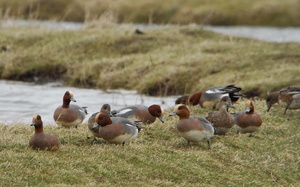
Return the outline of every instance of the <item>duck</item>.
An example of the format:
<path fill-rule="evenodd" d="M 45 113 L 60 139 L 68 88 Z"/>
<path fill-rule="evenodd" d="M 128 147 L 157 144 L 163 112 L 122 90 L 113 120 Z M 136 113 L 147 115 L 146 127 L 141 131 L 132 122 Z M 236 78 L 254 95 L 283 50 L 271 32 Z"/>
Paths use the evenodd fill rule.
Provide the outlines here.
<path fill-rule="evenodd" d="M 163 123 L 164 123 L 163 115 L 164 111 L 162 107 L 160 105 L 154 104 L 148 107 L 145 105 L 131 105 L 124 107 L 120 109 L 111 111 L 112 115 L 116 117 L 121 117 L 131 119 L 134 121 L 139 121 L 143 123 L 144 124 L 151 124 L 155 122 L 157 118 Z"/>
<path fill-rule="evenodd" d="M 95 112 L 97 113 L 93 113 L 92 116 L 89 117 L 88 122 L 88 128 L 93 135 L 94 137 L 93 141 L 91 143 L 97 142 L 96 136 L 97 137 L 101 138 L 99 134 L 99 125 L 98 128 L 93 128 L 93 126 L 95 123 L 95 118 L 96 116 L 99 112 Z M 111 112 L 111 106 L 108 104 L 103 104 L 100 110 L 100 112 L 104 113 L 105 113 L 109 115 L 112 117 Z"/>
<path fill-rule="evenodd" d="M 63 97 L 63 104 L 55 109 L 53 116 L 54 120 L 58 126 L 67 127 L 75 127 L 77 128 L 83 121 L 88 113 L 87 112 L 87 107 L 81 107 L 77 105 L 73 104 L 70 104 L 71 101 L 76 102 L 76 101 L 72 92 L 70 91 L 66 91 Z"/>
<path fill-rule="evenodd" d="M 229 84 L 231 85 L 223 86 L 218 86 L 209 88 L 202 92 L 201 97 L 199 103 L 201 107 L 206 108 L 218 109 L 218 103 L 221 99 L 222 97 L 227 96 L 231 99 L 232 103 L 235 103 L 239 98 L 243 96 L 243 95 L 238 92 L 242 90 L 241 88 L 234 85 L 235 84 Z"/>
<path fill-rule="evenodd" d="M 274 91 L 276 92 L 273 92 L 267 95 L 266 99 L 265 99 L 267 107 L 267 112 L 269 112 L 272 106 L 277 103 L 278 105 L 280 101 L 279 98 L 279 91 Z"/>
<path fill-rule="evenodd" d="M 175 105 L 180 104 L 182 104 L 194 106 L 199 105 L 199 103 L 202 92 L 197 92 L 195 93 L 194 93 L 190 95 L 185 95 L 178 97 L 175 101 Z"/>
<path fill-rule="evenodd" d="M 34 126 L 35 128 L 35 132 L 32 136 L 29 142 L 29 147 L 36 150 L 43 150 L 56 151 L 59 149 L 60 145 L 60 141 L 55 134 L 44 133 L 43 128 L 43 124 L 41 116 L 37 114 L 35 114 L 34 116 L 33 114 L 32 122 L 31 126 Z"/>
<path fill-rule="evenodd" d="M 207 114 L 206 119 L 213 125 L 215 132 L 216 135 L 226 135 L 233 126 L 234 125 L 234 121 L 232 115 L 228 112 L 228 108 L 234 108 L 229 97 L 227 96 L 225 96 L 221 99 L 220 104 L 219 111 L 212 111 Z"/>
<path fill-rule="evenodd" d="M 300 87 L 295 87 L 292 86 L 284 88 L 279 91 L 279 100 L 285 103 L 286 103 L 285 109 L 284 112 L 285 115 L 288 109 L 293 110 L 295 110 L 300 109 Z"/>
<path fill-rule="evenodd" d="M 262 124 L 262 119 L 260 115 L 254 111 L 254 106 L 252 101 L 251 100 L 247 100 L 246 103 L 246 109 L 245 111 L 236 113 L 233 118 L 234 118 L 235 128 L 236 126 L 237 133 L 249 133 L 249 137 L 251 137 L 253 132 L 257 131 L 261 126 Z"/>
<path fill-rule="evenodd" d="M 175 115 L 179 116 L 179 120 L 177 124 L 177 129 L 181 137 L 182 137 L 187 140 L 189 146 L 190 142 L 194 142 L 198 143 L 203 141 L 207 141 L 209 150 L 211 147 L 211 139 L 214 135 L 214 129 L 212 125 L 209 121 L 204 118 L 200 116 L 190 116 L 190 112 L 189 107 L 183 104 L 179 104 L 174 107 L 174 111 L 168 116 L 175 116 Z"/>
<path fill-rule="evenodd" d="M 129 119 L 121 117 L 110 117 L 110 115 L 104 112 L 100 112 L 96 115 L 95 120 L 95 122 L 93 126 L 94 129 L 99 129 L 98 133 L 100 137 L 107 141 L 107 142 L 117 144 L 121 144 L 124 146 L 125 142 L 129 142 L 137 137 L 139 131 L 137 125 L 136 127 L 135 122 Z"/>

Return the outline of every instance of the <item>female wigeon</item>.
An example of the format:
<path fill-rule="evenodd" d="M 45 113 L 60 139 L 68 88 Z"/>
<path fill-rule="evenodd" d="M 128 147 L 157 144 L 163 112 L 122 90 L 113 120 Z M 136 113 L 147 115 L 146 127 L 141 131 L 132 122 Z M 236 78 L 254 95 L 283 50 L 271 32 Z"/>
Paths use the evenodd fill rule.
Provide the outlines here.
<path fill-rule="evenodd" d="M 219 86 L 206 89 L 203 93 L 202 91 L 201 97 L 199 102 L 201 107 L 206 108 L 218 109 L 217 106 L 218 102 L 220 101 L 222 97 L 226 96 L 230 97 L 230 98 L 232 102 L 235 102 L 243 95 L 238 92 L 241 91 L 241 88 L 234 85 L 228 85 L 226 86 Z"/>
<path fill-rule="evenodd" d="M 99 115 L 99 112 L 97 112 L 93 114 L 92 115 L 88 120 L 88 128 L 93 135 L 94 135 L 94 139 L 93 139 L 92 143 L 96 141 L 96 137 L 99 137 L 100 139 L 99 130 L 99 125 L 97 128 L 93 128 L 93 126 L 95 123 L 95 118 L 98 113 Z M 111 116 L 111 106 L 109 104 L 105 104 L 101 106 L 100 112 L 105 113 Z"/>
<path fill-rule="evenodd" d="M 65 127 L 76 127 L 76 129 L 78 125 L 82 123 L 82 122 L 85 118 L 87 114 L 87 112 L 86 107 L 81 107 L 77 105 L 73 104 L 70 104 L 71 101 L 76 102 L 76 100 L 75 100 L 72 92 L 70 91 L 66 91 L 63 97 L 63 103 L 61 106 L 57 107 L 55 111 L 53 116 L 54 120 L 57 124 L 57 125 Z"/>
<path fill-rule="evenodd" d="M 284 114 L 286 114 L 287 109 L 293 110 L 300 109 L 300 87 L 286 87 L 288 88 L 284 88 L 279 91 L 279 98 L 281 101 L 286 103 Z"/>
<path fill-rule="evenodd" d="M 185 95 L 180 97 L 175 100 L 175 105 L 182 104 L 195 106 L 200 104 L 199 103 L 202 92 L 197 92 L 191 95 Z"/>
<path fill-rule="evenodd" d="M 101 112 L 96 115 L 95 119 L 95 123 L 92 128 L 98 128 L 99 130 L 98 132 L 100 137 L 107 141 L 111 143 L 122 144 L 126 144 L 124 143 L 130 141 L 137 137 L 138 133 L 138 129 L 133 121 L 129 119 L 121 117 L 110 117 L 108 113 Z"/>
<path fill-rule="evenodd" d="M 159 105 L 158 105 L 155 104 L 148 107 L 144 105 L 133 105 L 127 106 L 118 110 L 115 110 L 111 112 L 112 114 L 113 115 L 117 117 L 122 117 L 134 120 L 135 121 L 140 121 L 145 124 L 150 124 L 155 122 L 156 118 L 157 118 L 163 123 L 164 123 L 163 116 L 163 108 Z"/>
<path fill-rule="evenodd" d="M 59 139 L 54 135 L 52 134 L 44 133 L 43 130 L 43 123 L 40 115 L 36 114 L 33 117 L 31 126 L 34 126 L 35 128 L 35 132 L 31 138 L 29 142 L 29 146 L 33 149 L 42 150 L 46 150 L 55 151 L 59 149 L 60 143 Z"/>
<path fill-rule="evenodd" d="M 179 115 L 179 121 L 177 124 L 177 129 L 180 135 L 188 141 L 188 145 L 191 142 L 196 142 L 207 141 L 208 143 L 209 149 L 211 145 L 211 138 L 213 137 L 214 133 L 214 129 L 211 123 L 204 118 L 199 116 L 190 116 L 190 112 L 187 106 L 182 104 L 180 104 L 175 106 L 174 111 L 169 116 Z"/>
<path fill-rule="evenodd" d="M 234 117 L 234 121 L 236 125 L 237 126 L 235 126 L 238 133 L 250 133 L 249 137 L 250 136 L 251 137 L 253 132 L 257 131 L 262 124 L 262 121 L 261 116 L 254 111 L 254 106 L 252 101 L 250 100 L 249 99 L 246 103 L 246 108 L 245 112 L 240 112 L 235 114 Z"/>
<path fill-rule="evenodd" d="M 267 112 L 269 112 L 269 111 L 274 104 L 277 103 L 279 104 L 279 91 L 275 91 L 277 92 L 273 92 L 269 94 L 266 98 Z"/>
<path fill-rule="evenodd" d="M 219 111 L 215 111 L 209 112 L 206 118 L 213 126 L 215 130 L 215 134 L 220 135 L 225 135 L 231 129 L 234 124 L 233 118 L 229 112 L 228 113 L 228 108 L 234 106 L 232 106 L 230 98 L 227 96 L 226 96 L 221 99 L 220 104 Z"/>

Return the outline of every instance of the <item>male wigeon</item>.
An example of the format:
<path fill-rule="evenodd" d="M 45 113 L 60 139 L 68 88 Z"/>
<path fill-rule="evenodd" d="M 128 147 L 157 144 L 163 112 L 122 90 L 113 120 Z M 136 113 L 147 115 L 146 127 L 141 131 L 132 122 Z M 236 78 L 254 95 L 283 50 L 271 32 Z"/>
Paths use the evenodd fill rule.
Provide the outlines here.
<path fill-rule="evenodd" d="M 140 121 L 145 124 L 150 124 L 155 122 L 156 118 L 157 118 L 163 123 L 164 123 L 163 114 L 163 108 L 159 105 L 158 105 L 155 104 L 148 107 L 144 105 L 133 105 L 127 106 L 118 110 L 115 110 L 111 111 L 112 115 L 116 116 L 117 117 L 122 117 L 134 120 L 135 121 Z"/>
<path fill-rule="evenodd" d="M 110 117 L 110 115 L 106 113 L 102 112 L 101 112 L 96 115 L 95 119 L 95 123 L 93 126 L 93 128 L 97 129 L 98 127 L 99 131 L 98 132 L 100 137 L 107 141 L 111 143 L 122 144 L 124 145 L 125 143 L 130 141 L 136 138 L 139 130 L 133 121 L 129 119 L 121 117 Z"/>
<path fill-rule="evenodd" d="M 195 106 L 200 104 L 199 103 L 202 92 L 197 92 L 195 93 L 194 93 L 190 95 L 185 95 L 180 97 L 175 100 L 175 105 L 182 104 Z"/>
<path fill-rule="evenodd" d="M 286 103 L 284 114 L 286 114 L 287 109 L 293 110 L 300 109 L 300 87 L 286 87 L 288 88 L 284 88 L 279 91 L 279 98 L 281 101 Z"/>
<path fill-rule="evenodd" d="M 202 92 L 201 97 L 199 102 L 201 107 L 206 108 L 218 109 L 217 106 L 218 102 L 220 101 L 222 97 L 226 96 L 230 97 L 230 98 L 232 102 L 235 102 L 243 95 L 238 92 L 241 91 L 241 88 L 234 85 L 228 85 L 226 86 L 220 86 L 209 88 Z"/>
<path fill-rule="evenodd" d="M 180 104 L 175 106 L 174 111 L 169 116 L 179 115 L 179 120 L 177 124 L 177 129 L 180 135 L 188 141 L 188 145 L 191 142 L 195 142 L 197 143 L 203 141 L 207 141 L 210 149 L 211 145 L 211 138 L 213 137 L 214 133 L 214 129 L 211 123 L 204 118 L 199 116 L 190 116 L 190 112 L 188 107 L 184 104 Z"/>
<path fill-rule="evenodd" d="M 262 121 L 261 116 L 254 111 L 254 106 L 252 101 L 250 100 L 249 99 L 246 103 L 246 110 L 243 112 L 239 112 L 234 115 L 234 121 L 236 125 L 235 126 L 238 133 L 250 133 L 250 138 L 252 135 L 252 133 L 258 130 L 262 124 Z"/>
<path fill-rule="evenodd" d="M 33 117 L 31 126 L 34 126 L 35 128 L 35 132 L 31 138 L 29 142 L 29 146 L 33 149 L 42 150 L 46 150 L 55 151 L 59 149 L 60 143 L 59 139 L 53 134 L 44 133 L 43 130 L 43 123 L 40 115 L 36 114 Z"/>
<path fill-rule="evenodd" d="M 269 94 L 266 98 L 267 112 L 269 112 L 269 111 L 274 104 L 277 103 L 279 104 L 279 91 L 275 91 L 277 92 L 273 92 Z"/>
<path fill-rule="evenodd" d="M 206 117 L 206 118 L 213 126 L 215 130 L 215 134 L 220 135 L 225 135 L 231 129 L 234 124 L 233 118 L 229 112 L 228 113 L 228 108 L 231 107 L 233 107 L 230 98 L 227 96 L 226 96 L 221 99 L 220 104 L 219 111 L 213 111 L 208 113 Z"/>
<path fill-rule="evenodd" d="M 95 118 L 96 116 L 99 112 L 95 112 L 97 113 L 93 113 L 88 120 L 88 128 L 93 135 L 94 135 L 94 139 L 93 139 L 92 143 L 96 141 L 96 137 L 100 137 L 99 132 L 99 125 L 98 128 L 93 128 L 93 126 L 95 123 Z M 108 104 L 103 104 L 100 110 L 100 112 L 104 113 L 108 114 L 108 115 L 112 116 L 111 113 L 111 106 Z"/>
<path fill-rule="evenodd" d="M 85 118 L 87 114 L 87 112 L 86 107 L 81 107 L 77 105 L 73 104 L 70 104 L 71 101 L 76 102 L 76 100 L 75 100 L 72 92 L 70 91 L 66 91 L 63 97 L 63 103 L 61 106 L 57 107 L 55 111 L 53 116 L 54 120 L 57 124 L 57 125 L 65 127 L 76 127 L 76 129 L 78 125 L 82 123 L 82 122 Z"/>

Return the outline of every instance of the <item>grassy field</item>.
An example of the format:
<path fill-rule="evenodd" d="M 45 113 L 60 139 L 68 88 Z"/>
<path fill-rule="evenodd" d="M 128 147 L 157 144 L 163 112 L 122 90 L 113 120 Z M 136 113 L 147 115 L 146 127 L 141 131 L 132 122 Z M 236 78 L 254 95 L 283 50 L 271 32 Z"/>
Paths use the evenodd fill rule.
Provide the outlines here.
<path fill-rule="evenodd" d="M 27 145 L 34 130 L 29 124 L 14 124 L 8 125 L 0 124 L 1 135 L 0 140 L 0 186 L 140 186 L 300 186 L 299 160 L 300 156 L 299 148 L 300 146 L 299 111 L 290 111 L 284 116 L 282 107 L 276 106 L 267 114 L 264 101 L 255 101 L 255 102 L 256 111 L 261 114 L 263 121 L 262 128 L 251 137 L 244 134 L 237 134 L 233 128 L 227 136 L 217 136 L 213 138 L 211 151 L 205 142 L 188 146 L 186 141 L 178 135 L 175 125 L 179 117 L 167 117 L 171 110 L 164 112 L 165 123 L 163 124 L 158 121 L 142 130 L 136 140 L 124 146 L 109 144 L 90 144 L 92 139 L 86 139 L 92 135 L 87 128 L 87 124 L 83 124 L 77 129 L 56 128 L 51 123 L 45 127 L 45 131 L 56 134 L 60 139 L 62 144 L 60 149 L 56 152 L 40 151 L 31 150 Z M 193 115 L 205 116 L 209 111 L 198 106 L 191 108 Z M 239 101 L 231 112 L 244 110 L 244 101 Z"/>
<path fill-rule="evenodd" d="M 54 81 L 63 81 L 65 85 L 90 88 L 111 89 L 123 88 L 137 91 L 144 94 L 159 96 L 170 95 L 178 95 L 196 92 L 212 86 L 230 84 L 234 83 L 243 88 L 243 92 L 252 90 L 261 97 L 265 97 L 267 92 L 277 90 L 286 86 L 299 84 L 300 79 L 299 74 L 300 48 L 298 43 L 270 43 L 242 38 L 225 36 L 206 31 L 195 25 L 181 26 L 163 26 L 159 29 L 144 30 L 145 34 L 139 35 L 134 32 L 137 26 L 133 25 L 115 25 L 99 24 L 98 26 L 74 31 L 47 31 L 35 28 L 13 28 L 0 30 L 0 45 L 9 47 L 7 51 L 3 50 L 0 53 L 0 78 L 13 80 L 32 81 L 39 83 Z"/>
<path fill-rule="evenodd" d="M 225 1 L 219 0 L 171 0 L 167 1 L 153 0 L 147 0 L 143 1 L 131 0 L 122 1 L 118 0 L 113 1 L 93 0 L 79 1 L 81 0 L 66 0 L 62 1 L 58 0 L 45 1 L 39 0 L 1 0 L 0 5 L 0 18 L 4 19 L 11 18 L 40 19 L 66 21 L 88 22 L 109 17 L 113 21 L 119 23 L 152 23 L 165 24 L 169 23 L 176 24 L 185 24 L 190 23 L 220 25 L 257 25 L 280 26 L 299 26 L 300 22 L 299 1 L 293 0 L 253 0 L 249 1 L 239 0 L 229 0 Z"/>

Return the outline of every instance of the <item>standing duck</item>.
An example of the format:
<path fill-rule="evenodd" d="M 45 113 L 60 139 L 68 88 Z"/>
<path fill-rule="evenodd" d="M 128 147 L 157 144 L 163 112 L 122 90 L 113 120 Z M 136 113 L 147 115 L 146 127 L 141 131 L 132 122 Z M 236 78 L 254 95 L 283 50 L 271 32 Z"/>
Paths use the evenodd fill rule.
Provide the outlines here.
<path fill-rule="evenodd" d="M 140 121 L 145 124 L 150 124 L 155 122 L 156 118 L 157 118 L 163 123 L 164 123 L 163 116 L 163 110 L 161 106 L 155 104 L 148 107 L 144 105 L 133 105 L 127 106 L 118 110 L 115 110 L 111 112 L 113 116 L 126 118 L 131 119 L 134 121 Z"/>
<path fill-rule="evenodd" d="M 228 113 L 228 108 L 234 106 L 232 106 L 230 98 L 227 96 L 226 96 L 221 99 L 220 104 L 219 111 L 215 111 L 209 112 L 206 118 L 213 126 L 215 130 L 215 134 L 220 135 L 225 135 L 231 129 L 234 124 L 233 118 L 229 112 Z"/>
<path fill-rule="evenodd" d="M 35 132 L 31 138 L 29 142 L 29 146 L 33 149 L 42 150 L 46 150 L 55 151 L 59 149 L 60 143 L 59 139 L 56 136 L 52 134 L 44 133 L 43 130 L 43 123 L 40 115 L 36 114 L 35 114 L 32 119 L 32 124 L 30 125 L 35 127 Z"/>
<path fill-rule="evenodd" d="M 229 85 L 225 86 L 219 86 L 206 89 L 203 93 L 202 91 L 201 97 L 199 102 L 201 107 L 206 108 L 218 109 L 217 106 L 222 97 L 227 96 L 230 98 L 233 103 L 237 101 L 242 95 L 238 93 L 242 89 L 239 87 L 234 86 L 236 85 Z"/>
<path fill-rule="evenodd" d="M 261 116 L 254 111 L 254 106 L 252 101 L 250 100 L 249 99 L 246 103 L 246 108 L 245 112 L 240 112 L 235 114 L 234 117 L 234 121 L 236 125 L 236 129 L 238 133 L 250 133 L 249 137 L 251 137 L 253 132 L 257 131 L 260 127 L 262 125 L 262 121 Z"/>
<path fill-rule="evenodd" d="M 277 103 L 279 104 L 279 91 L 275 91 L 277 92 L 273 92 L 269 94 L 266 98 L 267 112 L 269 112 L 269 111 L 274 104 Z"/>
<path fill-rule="evenodd" d="M 87 112 L 86 107 L 81 107 L 77 105 L 73 104 L 70 104 L 71 101 L 76 102 L 76 100 L 75 100 L 72 92 L 70 91 L 66 91 L 63 97 L 63 103 L 61 106 L 57 107 L 55 111 L 53 116 L 54 120 L 57 124 L 57 125 L 65 127 L 76 127 L 76 129 L 78 125 L 82 123 L 82 122 L 85 118 L 87 114 Z"/>
<path fill-rule="evenodd" d="M 136 138 L 138 134 L 138 128 L 132 120 L 126 118 L 120 117 L 110 117 L 108 113 L 102 112 L 101 112 L 96 115 L 95 119 L 95 123 L 93 126 L 94 129 L 99 129 L 98 134 L 99 132 L 99 137 L 100 137 L 107 141 L 111 143 L 122 144 L 124 145 L 125 143 L 130 141 Z"/>
<path fill-rule="evenodd" d="M 173 116 L 177 115 L 179 116 L 179 120 L 177 124 L 177 129 L 180 135 L 188 141 L 188 145 L 191 142 L 197 142 L 207 141 L 210 150 L 211 144 L 211 138 L 213 137 L 214 133 L 214 129 L 211 123 L 204 118 L 199 116 L 190 116 L 190 112 L 188 107 L 186 105 L 180 104 L 175 106 L 174 111 L 168 116 Z"/>
<path fill-rule="evenodd" d="M 279 98 L 281 101 L 286 103 L 284 114 L 286 114 L 286 112 L 288 109 L 293 110 L 300 109 L 300 87 L 286 87 L 288 88 L 284 88 L 279 91 Z"/>

